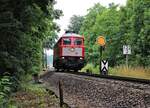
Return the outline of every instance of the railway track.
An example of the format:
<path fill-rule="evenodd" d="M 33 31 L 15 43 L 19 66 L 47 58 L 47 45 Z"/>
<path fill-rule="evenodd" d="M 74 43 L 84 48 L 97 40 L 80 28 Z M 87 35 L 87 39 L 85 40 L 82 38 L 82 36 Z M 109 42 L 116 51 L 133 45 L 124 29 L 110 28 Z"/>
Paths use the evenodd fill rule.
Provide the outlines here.
<path fill-rule="evenodd" d="M 116 76 L 110 75 L 105 75 L 93 74 L 85 72 L 61 72 L 63 73 L 67 73 L 77 75 L 87 76 L 92 77 L 98 78 L 109 79 L 121 81 L 125 81 L 137 83 L 148 84 L 150 84 L 150 80 L 146 79 L 142 79 L 129 77 Z"/>
<path fill-rule="evenodd" d="M 65 103 L 66 103 L 70 106 L 76 106 L 80 108 L 83 108 L 83 104 L 85 108 L 124 108 L 149 108 L 150 106 L 150 80 L 132 78 L 115 76 L 101 76 L 96 74 L 92 74 L 83 72 L 84 73 L 78 72 L 79 73 L 71 72 L 54 72 L 54 70 L 50 70 L 52 71 L 46 73 L 43 77 L 43 81 L 44 81 L 47 87 L 51 87 L 49 88 L 57 94 L 55 95 L 59 95 L 58 90 L 58 81 L 62 81 L 63 86 L 63 90 Z"/>

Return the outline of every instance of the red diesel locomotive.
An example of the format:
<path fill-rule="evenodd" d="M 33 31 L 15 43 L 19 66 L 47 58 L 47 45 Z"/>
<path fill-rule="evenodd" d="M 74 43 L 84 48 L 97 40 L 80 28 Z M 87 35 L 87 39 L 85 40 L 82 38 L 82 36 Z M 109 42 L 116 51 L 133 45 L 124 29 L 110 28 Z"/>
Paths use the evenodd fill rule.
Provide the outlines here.
<path fill-rule="evenodd" d="M 53 61 L 53 65 L 59 72 L 59 69 L 64 69 L 77 71 L 81 69 L 84 65 L 84 49 L 85 51 L 84 42 L 84 37 L 77 34 L 71 33 L 65 33 L 58 41 L 55 45 L 54 48 Z"/>

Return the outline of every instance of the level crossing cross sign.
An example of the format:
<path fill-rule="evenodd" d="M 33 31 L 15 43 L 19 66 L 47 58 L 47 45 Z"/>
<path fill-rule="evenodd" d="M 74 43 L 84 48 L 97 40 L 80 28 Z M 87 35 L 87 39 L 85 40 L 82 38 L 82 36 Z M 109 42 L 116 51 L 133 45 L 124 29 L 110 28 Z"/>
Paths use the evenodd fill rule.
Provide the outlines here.
<path fill-rule="evenodd" d="M 106 60 L 102 60 L 101 63 L 101 73 L 102 75 L 106 75 L 108 72 L 108 61 Z"/>

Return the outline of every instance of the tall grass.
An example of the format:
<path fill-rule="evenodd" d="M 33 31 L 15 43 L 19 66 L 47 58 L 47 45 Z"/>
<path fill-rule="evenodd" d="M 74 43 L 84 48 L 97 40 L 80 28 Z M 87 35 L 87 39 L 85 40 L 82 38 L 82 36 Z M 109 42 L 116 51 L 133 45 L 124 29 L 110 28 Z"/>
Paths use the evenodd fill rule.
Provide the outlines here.
<path fill-rule="evenodd" d="M 118 67 L 110 68 L 109 70 L 109 74 L 112 75 L 123 76 L 128 77 L 141 78 L 146 79 L 150 79 L 150 69 L 148 66 L 147 68 L 141 67 L 132 67 L 120 66 L 116 66 Z"/>
<path fill-rule="evenodd" d="M 118 66 L 111 68 L 113 67 L 109 67 L 108 73 L 110 74 L 108 75 L 114 75 L 119 76 L 130 77 L 137 78 L 146 79 L 150 79 L 150 67 L 145 68 L 143 67 L 138 66 L 140 67 L 132 67 L 130 66 L 128 67 L 124 65 L 120 66 Z M 85 71 L 89 70 L 89 72 L 96 74 L 97 74 L 101 73 L 99 71 L 99 66 L 95 66 L 92 64 L 88 64 L 83 68 L 82 68 L 81 72 L 87 72 Z"/>

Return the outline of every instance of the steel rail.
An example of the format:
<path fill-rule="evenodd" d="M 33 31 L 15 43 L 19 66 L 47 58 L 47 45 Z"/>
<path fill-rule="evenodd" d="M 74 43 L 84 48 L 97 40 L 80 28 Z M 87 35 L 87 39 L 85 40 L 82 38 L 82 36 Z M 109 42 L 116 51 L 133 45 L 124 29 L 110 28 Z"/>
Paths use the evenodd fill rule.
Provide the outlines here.
<path fill-rule="evenodd" d="M 59 72 L 62 73 L 67 73 L 77 75 L 86 76 L 98 78 L 109 79 L 123 81 L 131 82 L 138 83 L 146 84 L 150 84 L 150 80 L 146 79 L 135 78 L 131 77 L 124 77 L 120 76 L 108 75 L 103 75 L 95 74 L 84 72 Z"/>

